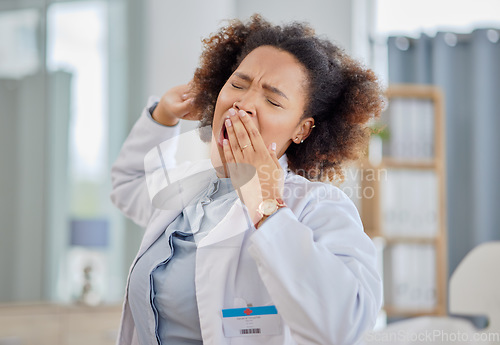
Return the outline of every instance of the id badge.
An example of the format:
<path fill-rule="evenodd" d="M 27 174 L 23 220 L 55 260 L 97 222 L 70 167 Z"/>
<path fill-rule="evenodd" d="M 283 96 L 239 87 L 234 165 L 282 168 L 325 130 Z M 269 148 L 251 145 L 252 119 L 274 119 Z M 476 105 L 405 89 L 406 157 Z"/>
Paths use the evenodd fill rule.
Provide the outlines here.
<path fill-rule="evenodd" d="M 281 323 L 281 319 L 275 306 L 260 306 L 258 307 L 236 308 L 222 310 L 222 319 L 224 334 L 226 338 L 233 337 L 264 335 L 280 335 L 282 330 Z"/>

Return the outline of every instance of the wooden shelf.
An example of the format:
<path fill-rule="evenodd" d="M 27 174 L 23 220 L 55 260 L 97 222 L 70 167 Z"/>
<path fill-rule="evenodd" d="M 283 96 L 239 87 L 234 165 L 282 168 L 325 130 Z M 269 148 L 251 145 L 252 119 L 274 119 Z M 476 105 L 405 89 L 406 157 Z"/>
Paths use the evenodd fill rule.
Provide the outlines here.
<path fill-rule="evenodd" d="M 386 312 L 388 317 L 410 317 L 427 316 L 432 315 L 437 316 L 444 315 L 440 308 L 435 307 L 431 308 L 414 309 L 393 307 L 395 306 L 384 305 L 384 309 Z"/>
<path fill-rule="evenodd" d="M 401 84 L 389 86 L 386 93 L 389 105 L 380 122 L 377 126 L 381 128 L 387 127 L 388 134 L 378 146 L 384 154 L 379 164 L 373 165 L 366 159 L 361 165 L 361 180 L 362 188 L 370 188 L 373 192 L 373 197 L 361 199 L 361 216 L 366 233 L 373 238 L 380 238 L 385 247 L 383 257 L 391 262 L 384 262 L 384 291 L 399 291 L 396 299 L 390 294 L 386 295 L 384 309 L 389 317 L 412 317 L 426 315 L 445 315 L 447 310 L 447 226 L 446 221 L 444 107 L 443 95 L 439 88 L 434 86 Z M 394 216 L 403 211 L 407 219 L 417 219 L 410 203 L 405 204 L 405 199 L 413 196 L 397 192 L 409 185 L 414 187 L 416 182 L 399 182 L 389 185 L 391 177 L 401 179 L 402 177 L 416 181 L 429 181 L 431 188 L 436 188 L 435 194 L 432 189 L 427 189 L 426 194 L 418 189 L 408 189 L 418 195 L 425 195 L 438 209 L 430 213 L 437 216 L 426 228 L 426 236 L 418 232 L 419 224 L 415 224 L 415 233 L 410 233 L 414 227 Z M 405 269 L 396 258 L 402 253 L 407 256 L 406 251 L 419 253 L 421 249 L 432 254 L 432 259 L 421 264 L 414 256 L 413 263 L 422 267 L 431 267 L 435 274 L 430 285 L 423 286 L 411 280 L 406 281 L 397 274 Z M 410 295 L 409 290 L 422 293 L 416 296 L 435 296 L 431 297 L 416 297 L 425 299 L 426 303 L 436 305 L 431 308 L 402 308 L 403 305 L 418 305 L 417 300 L 402 300 Z M 433 158 L 423 159 L 410 159 L 387 156 L 388 152 L 420 155 L 425 154 Z M 401 228 L 397 235 L 388 234 L 384 227 L 384 221 L 388 221 L 388 217 L 392 220 L 391 229 Z M 390 214 L 383 208 L 393 204 Z M 436 231 L 433 235 L 428 232 L 435 225 Z M 415 111 L 415 103 L 423 108 Z M 428 178 L 429 171 L 436 177 Z M 406 209 L 400 207 L 400 201 L 405 205 Z M 396 170 L 393 175 L 386 172 Z M 380 175 L 386 178 L 382 183 Z M 370 176 L 380 176 L 371 180 Z M 433 290 L 427 288 L 435 284 Z M 432 291 L 434 295 L 424 295 Z M 400 308 L 393 303 L 401 303 Z M 426 201 L 420 201 L 424 207 Z M 404 170 L 410 171 L 406 176 Z M 380 157 L 380 153 L 373 156 Z"/>
<path fill-rule="evenodd" d="M 442 104 L 443 95 L 441 90 L 439 87 L 431 85 L 413 84 L 393 84 L 387 89 L 385 94 L 388 99 L 395 98 L 431 99 L 435 103 Z"/>
<path fill-rule="evenodd" d="M 419 170 L 434 170 L 437 168 L 437 164 L 435 160 L 422 160 L 418 161 L 408 160 L 403 160 L 392 158 L 384 157 L 380 165 L 380 168 L 408 169 Z"/>
<path fill-rule="evenodd" d="M 437 237 L 416 237 L 406 236 L 408 237 L 402 236 L 384 236 L 384 239 L 387 244 L 387 245 L 391 245 L 404 243 L 409 244 L 431 244 L 433 245 L 437 243 L 438 239 Z"/>

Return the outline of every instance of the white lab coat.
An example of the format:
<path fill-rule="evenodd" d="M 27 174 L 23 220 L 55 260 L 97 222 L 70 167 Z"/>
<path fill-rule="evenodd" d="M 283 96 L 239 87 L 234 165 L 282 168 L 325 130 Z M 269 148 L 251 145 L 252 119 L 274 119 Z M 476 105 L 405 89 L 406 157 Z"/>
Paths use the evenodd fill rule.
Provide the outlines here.
<path fill-rule="evenodd" d="M 238 200 L 220 223 L 198 244 L 195 275 L 196 295 L 204 344 L 266 344 L 270 345 L 287 344 L 355 344 L 365 331 L 373 327 L 381 305 L 381 281 L 376 270 L 376 253 L 372 242 L 364 232 L 357 210 L 348 197 L 336 187 L 318 182 L 311 182 L 288 171 L 286 175 L 284 200 L 288 207 L 280 210 L 270 218 L 257 230 L 248 222 L 243 204 Z M 112 170 L 113 189 L 111 199 L 127 216 L 146 229 L 136 260 L 158 237 L 180 212 L 180 208 L 165 206 L 163 210 L 153 206 L 152 200 L 168 190 L 168 182 L 158 182 L 160 175 L 155 175 L 155 169 L 161 168 L 161 164 L 152 165 L 157 148 L 169 168 L 173 167 L 176 139 L 180 133 L 180 126 L 164 127 L 152 121 L 146 108 L 129 135 Z M 283 332 L 280 336 L 252 336 L 224 338 L 221 309 L 244 307 L 248 305 L 275 305 L 282 320 Z M 134 324 L 126 293 L 118 345 L 138 344 Z M 207 186 L 202 167 L 195 180 L 184 186 L 196 189 L 200 186 Z M 152 344 L 156 342 L 152 324 L 151 329 Z M 162 204 L 156 200 L 155 205 Z"/>

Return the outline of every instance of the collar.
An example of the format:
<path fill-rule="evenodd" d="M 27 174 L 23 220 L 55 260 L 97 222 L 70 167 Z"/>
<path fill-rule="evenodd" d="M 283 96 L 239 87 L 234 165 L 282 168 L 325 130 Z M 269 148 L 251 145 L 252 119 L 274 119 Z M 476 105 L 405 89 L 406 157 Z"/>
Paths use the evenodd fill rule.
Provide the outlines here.
<path fill-rule="evenodd" d="M 281 166 L 285 173 L 285 175 L 288 170 L 288 160 L 286 154 L 283 154 L 278 160 Z"/>

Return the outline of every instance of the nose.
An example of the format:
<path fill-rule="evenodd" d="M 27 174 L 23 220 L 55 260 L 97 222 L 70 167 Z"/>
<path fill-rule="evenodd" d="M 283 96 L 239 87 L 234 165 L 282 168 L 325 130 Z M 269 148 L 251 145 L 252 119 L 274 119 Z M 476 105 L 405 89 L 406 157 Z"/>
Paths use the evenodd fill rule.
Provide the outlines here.
<path fill-rule="evenodd" d="M 243 110 L 244 111 L 251 116 L 254 116 L 255 114 L 255 110 L 253 106 L 247 101 L 237 101 L 233 103 L 233 107 L 239 111 L 239 110 Z"/>

